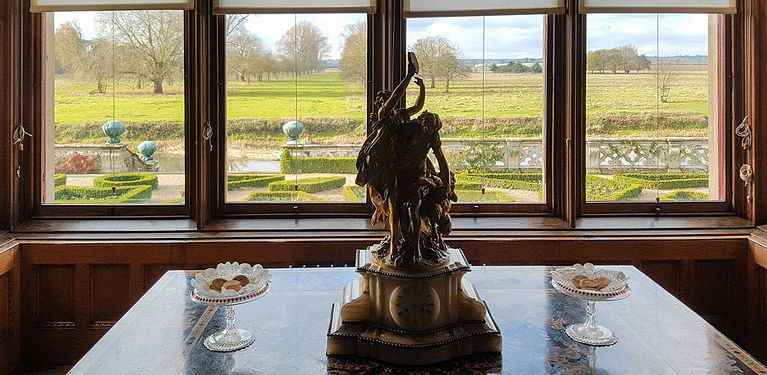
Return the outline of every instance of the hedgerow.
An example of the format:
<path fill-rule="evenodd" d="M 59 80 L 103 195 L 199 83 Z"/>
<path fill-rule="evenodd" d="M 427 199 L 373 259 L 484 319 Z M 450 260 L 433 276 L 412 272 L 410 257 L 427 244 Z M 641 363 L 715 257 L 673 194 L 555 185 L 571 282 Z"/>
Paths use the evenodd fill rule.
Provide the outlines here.
<path fill-rule="evenodd" d="M 150 185 L 152 189 L 156 189 L 158 185 L 158 177 L 156 174 L 146 173 L 116 173 L 118 174 L 113 174 L 96 177 L 93 181 L 94 187 L 110 187 Z"/>
<path fill-rule="evenodd" d="M 322 201 L 323 199 L 319 196 L 301 191 L 271 191 L 267 192 L 254 192 L 248 195 L 243 201 L 254 201 L 259 202 L 270 201 L 268 202 L 277 201 Z"/>
<path fill-rule="evenodd" d="M 357 173 L 356 164 L 356 158 L 318 158 L 310 157 L 294 158 L 290 153 L 288 149 L 284 149 L 281 155 L 280 162 L 280 170 L 282 174 L 299 173 L 337 173 L 352 174 Z"/>
<path fill-rule="evenodd" d="M 55 188 L 54 197 L 56 203 L 69 204 L 119 204 L 137 200 L 142 200 L 151 198 L 153 188 L 149 185 L 139 185 L 137 186 L 128 186 L 118 187 L 114 190 L 110 187 L 94 187 L 60 186 Z"/>
<path fill-rule="evenodd" d="M 55 174 L 54 177 L 54 186 L 59 186 L 66 185 L 67 179 L 67 175 L 65 174 Z"/>
<path fill-rule="evenodd" d="M 703 192 L 688 190 L 677 190 L 660 196 L 660 200 L 685 201 L 699 201 L 704 200 L 704 201 L 709 199 L 709 194 Z"/>
<path fill-rule="evenodd" d="M 619 201 L 637 197 L 641 194 L 643 186 L 614 180 L 597 176 L 586 175 L 586 199 L 590 201 Z"/>
<path fill-rule="evenodd" d="M 622 173 L 614 176 L 614 180 L 643 186 L 645 188 L 664 190 L 685 188 L 708 187 L 708 174 L 702 173 L 659 173 L 655 174 L 645 173 Z"/>
<path fill-rule="evenodd" d="M 295 180 L 288 180 L 273 182 L 269 184 L 268 191 L 300 191 L 309 193 L 313 193 L 340 188 L 343 187 L 346 181 L 346 177 L 342 176 L 330 176 L 328 177 L 314 177 Z"/>
<path fill-rule="evenodd" d="M 351 202 L 365 202 L 366 197 L 366 193 L 365 188 L 357 185 L 343 185 L 343 195 L 346 201 Z"/>
<path fill-rule="evenodd" d="M 457 175 L 456 177 L 457 181 L 461 180 L 479 183 L 487 187 L 516 190 L 537 191 L 542 189 L 542 182 L 534 182 L 519 180 L 483 177 L 480 175 Z"/>
<path fill-rule="evenodd" d="M 266 187 L 272 182 L 284 180 L 284 175 L 266 174 L 231 174 L 227 176 L 227 184 L 228 190 L 234 190 L 257 187 Z"/>
<path fill-rule="evenodd" d="M 516 201 L 512 197 L 502 191 L 494 190 L 486 190 L 483 195 L 482 191 L 469 190 L 454 190 L 458 198 L 458 202 L 475 202 L 479 203 L 483 202 L 496 203 L 507 203 Z"/>

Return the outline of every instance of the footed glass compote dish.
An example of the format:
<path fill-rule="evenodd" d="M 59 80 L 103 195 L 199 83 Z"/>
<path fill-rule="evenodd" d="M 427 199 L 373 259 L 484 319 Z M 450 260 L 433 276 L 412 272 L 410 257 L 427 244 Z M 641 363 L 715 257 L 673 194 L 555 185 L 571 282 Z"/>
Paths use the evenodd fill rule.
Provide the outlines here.
<path fill-rule="evenodd" d="M 631 292 L 628 282 L 628 278 L 620 271 L 598 268 L 589 262 L 583 265 L 579 264 L 550 271 L 552 278 L 552 284 L 555 289 L 567 295 L 587 301 L 587 321 L 579 324 L 571 324 L 566 328 L 566 332 L 570 338 L 578 342 L 590 345 L 601 346 L 614 345 L 617 341 L 616 336 L 608 329 L 596 323 L 595 318 L 596 309 L 595 302 L 620 300 L 629 296 Z"/>
<path fill-rule="evenodd" d="M 211 335 L 204 340 L 204 344 L 207 349 L 220 352 L 228 352 L 245 348 L 254 342 L 255 338 L 254 333 L 236 327 L 236 317 L 234 309 L 234 305 L 250 302 L 260 298 L 267 294 L 269 290 L 270 274 L 260 265 L 251 266 L 245 263 L 226 263 L 218 264 L 216 268 L 209 268 L 197 274 L 192 282 L 193 290 L 190 297 L 195 302 L 225 307 L 226 328 Z"/>

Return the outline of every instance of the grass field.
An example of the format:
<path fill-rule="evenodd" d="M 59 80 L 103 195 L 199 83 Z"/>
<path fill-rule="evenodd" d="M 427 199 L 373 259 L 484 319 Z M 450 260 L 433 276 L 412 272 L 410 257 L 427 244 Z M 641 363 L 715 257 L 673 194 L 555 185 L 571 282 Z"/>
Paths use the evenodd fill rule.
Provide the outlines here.
<path fill-rule="evenodd" d="M 300 77 L 297 81 L 289 77 L 263 82 L 228 81 L 227 116 L 231 122 L 229 140 L 256 145 L 280 145 L 284 138 L 279 125 L 295 116 L 308 124 L 304 134 L 314 142 L 339 142 L 360 141 L 364 134 L 363 122 L 366 116 L 364 88 L 342 81 L 337 71 L 328 71 Z M 619 74 L 587 74 L 587 111 L 588 130 L 595 135 L 648 136 L 664 135 L 705 136 L 708 110 L 708 77 L 705 71 L 688 71 L 679 73 L 671 89 L 669 102 L 661 104 L 658 109 L 665 115 L 671 116 L 660 131 L 654 126 L 655 100 L 655 76 L 645 73 Z M 166 83 L 164 95 L 154 95 L 148 86 L 139 90 L 126 83 L 119 83 L 106 94 L 91 94 L 95 84 L 57 76 L 55 88 L 55 122 L 57 129 L 57 143 L 102 142 L 100 124 L 114 116 L 127 124 L 129 129 L 124 138 L 128 142 L 152 139 L 163 142 L 177 141 L 183 138 L 184 101 L 183 88 L 179 82 Z M 427 88 L 426 109 L 439 114 L 445 123 L 442 137 L 539 137 L 542 129 L 543 76 L 535 74 L 487 73 L 482 81 L 482 73 L 472 73 L 464 80 L 451 82 L 449 93 L 445 93 L 443 83 L 438 81 L 436 88 Z M 411 88 L 408 101 L 413 102 L 416 91 Z"/>

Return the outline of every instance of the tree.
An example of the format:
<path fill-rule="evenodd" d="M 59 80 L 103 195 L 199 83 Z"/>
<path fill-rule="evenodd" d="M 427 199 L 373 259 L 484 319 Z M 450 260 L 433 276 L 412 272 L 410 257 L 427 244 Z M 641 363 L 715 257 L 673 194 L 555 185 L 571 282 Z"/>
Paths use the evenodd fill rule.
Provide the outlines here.
<path fill-rule="evenodd" d="M 593 73 L 596 71 L 603 73 L 607 70 L 613 73 L 622 72 L 627 74 L 633 71 L 638 71 L 650 69 L 650 60 L 644 55 L 639 55 L 636 47 L 628 44 L 616 48 L 606 49 L 601 49 L 589 52 L 587 55 L 587 69 Z"/>
<path fill-rule="evenodd" d="M 350 82 L 365 84 L 367 76 L 367 25 L 363 22 L 350 25 L 346 25 L 343 32 L 344 44 L 341 54 L 340 65 L 341 74 L 344 79 Z"/>
<path fill-rule="evenodd" d="M 278 54 L 288 70 L 297 75 L 307 74 L 317 72 L 323 68 L 322 63 L 324 59 L 328 56 L 330 49 L 327 39 L 318 27 L 307 21 L 301 21 L 293 26 L 281 37 L 277 43 Z"/>
<path fill-rule="evenodd" d="M 604 49 L 600 49 L 598 50 L 588 52 L 587 57 L 587 70 L 590 70 L 593 74 L 596 70 L 603 74 L 607 68 L 608 58 L 608 50 Z"/>
<path fill-rule="evenodd" d="M 227 38 L 227 67 L 235 73 L 235 76 L 241 80 L 250 82 L 251 77 L 255 75 L 261 81 L 266 68 L 266 58 L 270 53 L 260 40 L 252 33 L 243 28 L 238 28 L 232 35 Z"/>
<path fill-rule="evenodd" d="M 543 69 L 540 63 L 538 62 L 537 62 L 532 65 L 531 70 L 533 73 L 537 73 L 539 74 L 543 72 Z"/>
<path fill-rule="evenodd" d="M 661 103 L 666 103 L 669 99 L 670 90 L 677 80 L 679 75 L 678 71 L 674 67 L 674 62 L 670 61 L 666 61 L 662 62 L 658 60 L 656 67 L 657 80 L 659 99 Z"/>
<path fill-rule="evenodd" d="M 225 36 L 228 40 L 229 37 L 237 31 L 243 28 L 245 23 L 247 20 L 249 15 L 233 14 L 231 15 L 227 15 L 226 18 Z"/>
<path fill-rule="evenodd" d="M 104 30 L 113 30 L 115 41 L 122 53 L 120 57 L 120 70 L 122 74 L 133 75 L 141 79 L 146 79 L 154 83 L 154 94 L 163 94 L 163 83 L 174 75 L 180 75 L 183 69 L 183 18 L 181 14 L 174 11 L 144 11 L 97 12 L 96 23 Z"/>
<path fill-rule="evenodd" d="M 96 80 L 97 88 L 92 92 L 105 93 L 107 86 L 106 81 L 113 74 L 112 69 L 113 54 L 109 42 L 102 38 L 89 41 L 84 39 L 80 27 L 76 22 L 72 21 L 60 25 L 55 34 L 55 56 L 57 68 L 64 72 L 79 78 Z"/>
<path fill-rule="evenodd" d="M 430 80 L 430 87 L 435 88 L 435 79 L 440 78 L 445 80 L 445 92 L 449 92 L 450 81 L 461 77 L 466 74 L 466 69 L 461 65 L 460 60 L 461 51 L 459 47 L 443 36 L 429 36 L 418 39 L 410 49 L 417 55 L 419 63 L 419 74 Z"/>

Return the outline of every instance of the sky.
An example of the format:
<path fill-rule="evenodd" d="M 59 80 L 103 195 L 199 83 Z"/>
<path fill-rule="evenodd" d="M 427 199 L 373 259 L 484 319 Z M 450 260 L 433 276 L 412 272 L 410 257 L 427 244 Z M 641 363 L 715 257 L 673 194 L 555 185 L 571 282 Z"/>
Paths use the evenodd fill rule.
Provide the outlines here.
<path fill-rule="evenodd" d="M 447 37 L 459 46 L 464 58 L 485 59 L 542 58 L 544 15 L 517 15 L 511 16 L 429 18 L 407 19 L 407 45 L 412 45 L 417 39 L 425 36 L 442 35 Z M 640 54 L 652 56 L 707 55 L 708 15 L 690 14 L 669 14 L 657 16 L 653 14 L 618 15 L 606 14 L 591 14 L 587 20 L 587 50 L 593 50 L 631 44 L 637 47 Z M 308 21 L 318 26 L 326 35 L 331 46 L 330 59 L 339 59 L 343 44 L 344 26 L 365 21 L 367 17 L 363 14 L 322 14 L 300 15 L 252 15 L 248 17 L 245 27 L 259 37 L 265 45 L 274 48 L 278 40 L 295 22 Z M 55 15 L 54 20 L 56 27 L 69 20 L 77 20 L 86 38 L 96 37 L 95 12 L 62 12 Z"/>

